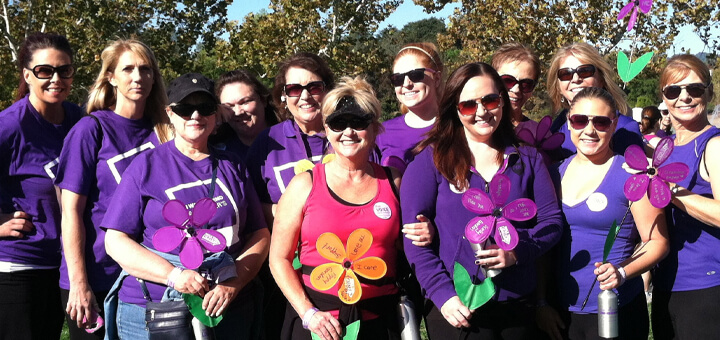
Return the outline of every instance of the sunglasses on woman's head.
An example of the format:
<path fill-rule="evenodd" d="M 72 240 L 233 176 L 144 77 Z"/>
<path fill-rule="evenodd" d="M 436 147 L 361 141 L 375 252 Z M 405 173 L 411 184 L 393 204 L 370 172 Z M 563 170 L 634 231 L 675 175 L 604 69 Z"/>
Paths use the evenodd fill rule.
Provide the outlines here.
<path fill-rule="evenodd" d="M 325 91 L 325 85 L 323 81 L 313 81 L 305 85 L 297 84 L 286 84 L 284 87 L 284 94 L 288 97 L 299 97 L 305 89 L 311 95 L 322 95 Z"/>
<path fill-rule="evenodd" d="M 372 119 L 365 119 L 357 117 L 348 118 L 340 117 L 341 118 L 336 118 L 326 123 L 331 130 L 335 132 L 340 132 L 344 131 L 348 127 L 356 131 L 362 131 L 366 130 L 372 121 Z"/>
<path fill-rule="evenodd" d="M 608 130 L 613 123 L 613 119 L 603 116 L 591 116 L 580 114 L 572 114 L 568 119 L 571 127 L 576 130 L 581 130 L 585 128 L 591 121 L 594 128 L 598 131 L 604 132 Z"/>
<path fill-rule="evenodd" d="M 195 105 L 178 103 L 179 104 L 171 104 L 170 107 L 173 112 L 180 116 L 184 118 L 188 118 L 192 116 L 196 110 L 200 116 L 207 117 L 212 115 L 216 113 L 217 105 L 210 103 L 203 103 Z"/>
<path fill-rule="evenodd" d="M 495 109 L 499 107 L 502 101 L 502 97 L 498 94 L 490 94 L 478 99 L 480 100 L 475 99 L 463 101 L 458 104 L 458 110 L 462 115 L 467 116 L 475 115 L 477 111 L 479 102 L 486 110 L 491 110 Z"/>
<path fill-rule="evenodd" d="M 579 78 L 582 79 L 588 78 L 594 76 L 596 69 L 594 65 L 589 64 L 581 65 L 574 69 L 572 68 L 562 68 L 557 71 L 557 76 L 559 80 L 564 81 L 569 81 L 573 79 L 573 74 L 577 73 Z"/>
<path fill-rule="evenodd" d="M 682 90 L 685 89 L 690 96 L 694 98 L 699 98 L 703 96 L 707 87 L 707 86 L 701 83 L 691 83 L 693 84 L 683 85 L 684 86 L 674 85 L 667 86 L 662 90 L 663 94 L 667 99 L 672 100 L 677 99 L 680 95 Z"/>
<path fill-rule="evenodd" d="M 529 93 L 533 91 L 536 84 L 535 80 L 527 78 L 519 80 L 511 75 L 502 75 L 501 77 L 507 90 L 509 91 L 511 89 L 517 84 L 519 84 L 519 88 L 522 93 Z"/>
<path fill-rule="evenodd" d="M 41 79 L 51 79 L 56 72 L 60 78 L 67 79 L 72 78 L 75 72 L 74 67 L 70 64 L 63 65 L 56 67 L 50 65 L 46 65 L 37 65 L 32 68 L 25 68 L 32 72 L 36 78 Z"/>
<path fill-rule="evenodd" d="M 403 85 L 406 75 L 410 81 L 414 83 L 422 81 L 425 77 L 425 70 L 435 74 L 436 71 L 428 68 L 419 68 L 403 73 L 394 73 L 390 75 L 390 79 L 393 86 L 398 87 Z"/>

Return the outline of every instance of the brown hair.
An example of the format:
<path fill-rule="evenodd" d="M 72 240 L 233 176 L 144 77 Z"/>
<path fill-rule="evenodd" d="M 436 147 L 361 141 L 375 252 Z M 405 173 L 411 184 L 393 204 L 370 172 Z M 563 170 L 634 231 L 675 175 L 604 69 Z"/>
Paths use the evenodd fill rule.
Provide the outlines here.
<path fill-rule="evenodd" d="M 538 81 L 540 76 L 541 68 L 541 63 L 539 58 L 531 48 L 523 44 L 515 42 L 503 44 L 492 57 L 491 65 L 497 70 L 504 64 L 514 62 L 526 62 L 532 65 L 534 71 L 533 76 L 533 80 Z"/>
<path fill-rule="evenodd" d="M 241 83 L 251 87 L 254 93 L 258 95 L 265 107 L 264 117 L 267 127 L 277 124 L 280 120 L 276 113 L 274 105 L 269 90 L 251 73 L 245 70 L 234 70 L 222 74 L 218 79 L 215 85 L 215 91 L 218 101 L 225 86 L 234 83 Z"/>
<path fill-rule="evenodd" d="M 20 77 L 19 78 L 18 92 L 15 101 L 19 100 L 23 98 L 29 93 L 29 89 L 28 85 L 25 81 L 23 74 L 25 68 L 30 68 L 30 63 L 32 60 L 34 53 L 39 50 L 48 49 L 52 48 L 65 53 L 70 58 L 71 64 L 73 61 L 73 51 L 68 41 L 65 36 L 56 34 L 36 32 L 26 37 L 18 52 L 18 65 Z"/>
<path fill-rule="evenodd" d="M 609 107 L 614 116 L 616 116 L 617 109 L 615 99 L 609 92 L 602 88 L 593 87 L 589 87 L 583 89 L 575 96 L 571 105 L 570 109 L 578 102 L 584 99 L 599 99 L 605 103 Z"/>
<path fill-rule="evenodd" d="M 434 78 L 436 82 L 437 94 L 438 99 L 442 97 L 443 81 L 444 65 L 435 44 L 428 42 L 421 42 L 419 43 L 410 43 L 403 46 L 396 55 L 393 61 L 393 68 L 399 59 L 407 55 L 411 55 L 417 58 L 424 67 L 432 69 L 438 72 Z M 409 109 L 404 104 L 400 103 L 400 107 L 402 114 L 408 113 Z"/>
<path fill-rule="evenodd" d="M 677 82 L 683 79 L 692 71 L 696 73 L 703 83 L 704 85 L 708 86 L 705 93 L 707 96 L 705 97 L 706 103 L 712 100 L 714 96 L 714 92 L 711 75 L 708 65 L 695 56 L 688 54 L 684 54 L 680 55 L 677 55 L 669 59 L 666 66 L 661 73 L 659 85 L 661 91 L 669 84 Z"/>
<path fill-rule="evenodd" d="M 428 146 L 433 146 L 434 165 L 447 180 L 461 190 L 467 187 L 468 176 L 473 157 L 468 145 L 463 126 L 458 115 L 457 107 L 460 95 L 468 80 L 474 77 L 481 76 L 490 77 L 503 99 L 502 116 L 498 126 L 491 136 L 492 145 L 502 152 L 507 146 L 518 145 L 511 121 L 512 109 L 507 91 L 502 80 L 494 68 L 484 63 L 477 62 L 463 65 L 451 74 L 447 81 L 442 99 L 440 103 L 440 113 L 439 118 L 425 140 L 420 143 L 416 150 L 421 150 Z M 500 153 L 498 161 L 504 156 Z"/>
<path fill-rule="evenodd" d="M 304 69 L 319 76 L 325 84 L 326 91 L 334 87 L 334 76 L 327 63 L 316 54 L 306 52 L 302 52 L 294 55 L 282 62 L 279 66 L 272 92 L 272 98 L 275 106 L 278 110 L 279 119 L 283 120 L 292 119 L 292 115 L 287 109 L 285 104 L 281 99 L 286 81 L 286 72 L 292 67 Z"/>
<path fill-rule="evenodd" d="M 548 71 L 547 84 L 548 93 L 553 103 L 553 107 L 555 111 L 565 108 L 566 109 L 570 107 L 570 103 L 567 103 L 560 90 L 560 82 L 557 77 L 557 73 L 563 60 L 572 55 L 585 64 L 590 64 L 595 66 L 597 72 L 595 78 L 599 79 L 603 84 L 603 88 L 610 93 L 614 99 L 616 108 L 624 115 L 628 114 L 628 107 L 623 90 L 616 84 L 613 76 L 615 72 L 608 62 L 601 56 L 595 48 L 588 44 L 583 42 L 568 45 L 563 47 L 558 50 L 552 60 Z"/>
<path fill-rule="evenodd" d="M 654 128 L 658 122 L 662 117 L 659 109 L 655 106 L 647 106 L 643 108 L 641 115 L 640 129 L 642 134 L 646 134 L 646 133 Z"/>

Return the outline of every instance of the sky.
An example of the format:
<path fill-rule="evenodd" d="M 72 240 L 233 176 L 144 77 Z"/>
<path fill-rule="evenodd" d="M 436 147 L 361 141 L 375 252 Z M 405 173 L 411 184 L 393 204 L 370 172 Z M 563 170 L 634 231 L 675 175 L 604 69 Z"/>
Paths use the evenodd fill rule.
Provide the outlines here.
<path fill-rule="evenodd" d="M 461 5 L 458 3 L 452 3 L 447 5 L 439 12 L 428 14 L 423 11 L 422 7 L 414 4 L 412 0 L 404 0 L 402 4 L 380 25 L 379 30 L 387 27 L 390 25 L 400 29 L 406 24 L 410 22 L 434 17 L 442 19 L 447 22 L 447 18 L 453 14 L 454 9 Z M 702 52 L 704 44 L 692 30 L 692 26 L 686 26 L 680 29 L 679 35 L 675 38 L 674 45 L 667 52 L 668 55 L 674 55 L 682 52 L 682 47 L 694 53 Z M 247 14 L 251 12 L 258 12 L 263 9 L 268 10 L 270 0 L 236 0 L 228 7 L 228 19 L 242 22 Z M 718 28 L 715 35 L 720 35 L 720 28 Z"/>

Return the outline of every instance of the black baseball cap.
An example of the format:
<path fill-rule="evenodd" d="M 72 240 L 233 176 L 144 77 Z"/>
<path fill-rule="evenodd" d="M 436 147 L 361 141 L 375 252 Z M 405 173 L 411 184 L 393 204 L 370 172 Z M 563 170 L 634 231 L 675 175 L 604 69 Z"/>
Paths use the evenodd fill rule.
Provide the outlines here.
<path fill-rule="evenodd" d="M 190 94 L 198 92 L 207 94 L 216 103 L 218 102 L 214 92 L 214 82 L 201 74 L 197 73 L 187 73 L 173 80 L 168 87 L 167 92 L 169 103 L 177 103 L 181 101 Z"/>

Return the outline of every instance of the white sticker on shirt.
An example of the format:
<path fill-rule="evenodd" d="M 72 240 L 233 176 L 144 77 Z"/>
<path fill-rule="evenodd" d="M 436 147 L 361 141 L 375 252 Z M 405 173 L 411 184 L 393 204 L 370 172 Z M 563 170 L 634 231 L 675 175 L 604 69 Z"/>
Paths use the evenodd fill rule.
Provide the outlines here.
<path fill-rule="evenodd" d="M 116 163 L 124 159 L 126 159 L 140 153 L 141 152 L 149 149 L 153 149 L 155 146 L 150 142 L 146 143 L 142 145 L 110 158 L 107 162 L 109 168 L 115 180 L 119 184 L 121 180 L 121 176 L 120 172 L 117 168 Z"/>
<path fill-rule="evenodd" d="M 59 158 L 55 158 L 54 160 L 44 165 L 43 167 L 46 173 L 48 174 L 49 178 L 54 180 L 56 176 L 52 171 L 52 168 L 56 166 L 59 162 Z"/>
<path fill-rule="evenodd" d="M 385 220 L 390 219 L 391 215 L 392 217 L 392 212 L 389 206 L 389 205 L 384 202 L 377 202 L 373 207 L 374 212 L 376 216 L 380 218 Z"/>
<path fill-rule="evenodd" d="M 595 192 L 588 197 L 586 203 L 589 209 L 594 212 L 599 212 L 605 210 L 608 204 L 608 199 L 603 193 Z"/>

